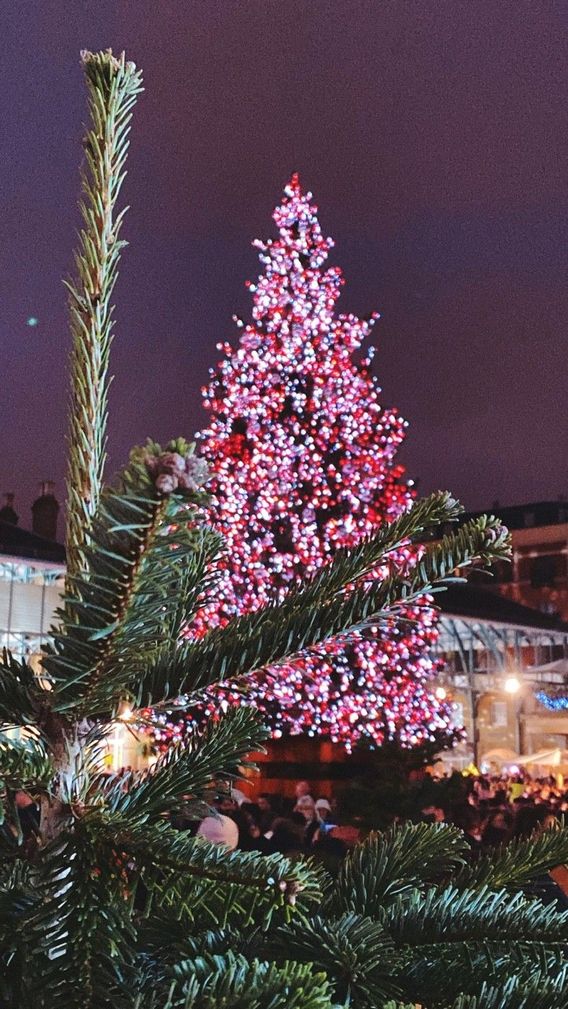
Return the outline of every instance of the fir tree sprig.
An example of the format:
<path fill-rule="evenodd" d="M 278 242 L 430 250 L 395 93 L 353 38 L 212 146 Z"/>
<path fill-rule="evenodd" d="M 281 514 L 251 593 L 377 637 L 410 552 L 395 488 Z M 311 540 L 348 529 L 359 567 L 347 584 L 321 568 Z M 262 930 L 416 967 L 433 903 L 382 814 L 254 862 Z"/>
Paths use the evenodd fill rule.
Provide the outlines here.
<path fill-rule="evenodd" d="M 84 550 L 101 490 L 106 451 L 106 440 L 109 356 L 113 327 L 113 295 L 121 252 L 127 243 L 119 237 L 127 207 L 117 214 L 116 206 L 125 176 L 132 111 L 142 87 L 142 75 L 133 62 L 127 62 L 123 52 L 118 58 L 109 52 L 82 52 L 82 59 L 88 96 L 90 124 L 84 139 L 85 164 L 82 175 L 82 196 L 80 207 L 83 223 L 75 256 L 75 279 L 65 282 L 69 292 L 69 312 L 73 343 L 71 364 L 72 388 L 68 442 L 67 509 L 67 574 L 72 579 L 84 566 Z"/>

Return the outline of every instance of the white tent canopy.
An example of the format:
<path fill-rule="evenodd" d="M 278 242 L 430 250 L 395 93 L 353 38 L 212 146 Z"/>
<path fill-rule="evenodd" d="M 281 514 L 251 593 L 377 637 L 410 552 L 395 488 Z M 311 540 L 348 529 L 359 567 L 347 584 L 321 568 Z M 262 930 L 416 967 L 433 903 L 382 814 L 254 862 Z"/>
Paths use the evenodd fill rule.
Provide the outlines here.
<path fill-rule="evenodd" d="M 508 749 L 496 749 L 489 751 L 481 757 L 481 762 L 499 764 L 503 767 L 513 765 L 521 767 L 539 766 L 544 767 L 557 767 L 568 763 L 568 751 L 558 747 L 553 749 L 542 750 L 530 755 L 519 755 Z"/>

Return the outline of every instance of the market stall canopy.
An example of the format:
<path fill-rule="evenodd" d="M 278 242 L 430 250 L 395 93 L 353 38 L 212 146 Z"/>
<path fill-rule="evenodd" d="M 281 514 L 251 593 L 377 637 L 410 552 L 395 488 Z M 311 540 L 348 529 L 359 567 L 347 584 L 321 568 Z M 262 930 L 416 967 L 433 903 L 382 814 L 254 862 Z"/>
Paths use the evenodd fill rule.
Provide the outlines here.
<path fill-rule="evenodd" d="M 490 750 L 481 757 L 481 763 L 493 763 L 508 766 L 529 767 L 533 766 L 546 767 L 558 767 L 562 765 L 568 765 L 568 751 L 557 747 L 539 751 L 528 755 L 520 755 L 506 748 Z"/>
<path fill-rule="evenodd" d="M 482 756 L 481 761 L 483 763 L 491 763 L 510 764 L 517 763 L 520 758 L 518 754 L 511 750 L 506 748 L 497 748 L 489 751 Z"/>

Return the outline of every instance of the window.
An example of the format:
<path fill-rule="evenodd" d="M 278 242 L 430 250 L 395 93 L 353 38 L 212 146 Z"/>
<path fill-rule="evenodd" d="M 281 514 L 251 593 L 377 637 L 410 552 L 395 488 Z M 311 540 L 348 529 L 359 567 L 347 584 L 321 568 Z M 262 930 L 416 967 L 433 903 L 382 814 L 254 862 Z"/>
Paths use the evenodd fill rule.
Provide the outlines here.
<path fill-rule="evenodd" d="M 513 567 L 510 562 L 502 561 L 498 561 L 493 564 L 490 569 L 493 576 L 494 582 L 499 584 L 508 583 L 513 580 Z M 484 585 L 491 587 L 491 583 L 487 581 L 487 577 L 485 575 Z"/>
<path fill-rule="evenodd" d="M 507 726 L 508 722 L 508 718 L 507 701 L 493 701 L 491 705 L 491 724 L 493 728 L 502 728 Z"/>
<path fill-rule="evenodd" d="M 530 566 L 530 579 L 532 588 L 552 587 L 555 583 L 556 577 L 559 572 L 559 561 L 561 564 L 561 558 L 554 555 L 543 555 L 533 559 Z"/>
<path fill-rule="evenodd" d="M 451 722 L 453 727 L 458 728 L 462 728 L 464 724 L 464 704 L 457 702 L 453 702 L 452 707 Z"/>

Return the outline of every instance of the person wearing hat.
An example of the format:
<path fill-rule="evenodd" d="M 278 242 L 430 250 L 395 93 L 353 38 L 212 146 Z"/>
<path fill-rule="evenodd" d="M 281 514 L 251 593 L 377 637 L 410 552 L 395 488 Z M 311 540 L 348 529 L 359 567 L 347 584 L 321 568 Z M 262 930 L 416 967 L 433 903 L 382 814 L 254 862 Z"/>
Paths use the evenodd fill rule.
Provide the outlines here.
<path fill-rule="evenodd" d="M 315 807 L 316 814 L 321 822 L 325 822 L 329 819 L 332 809 L 330 802 L 326 798 L 322 797 L 316 800 Z"/>

